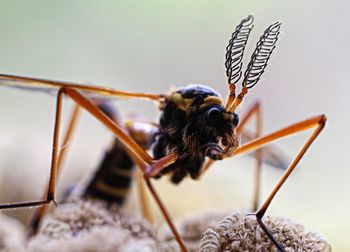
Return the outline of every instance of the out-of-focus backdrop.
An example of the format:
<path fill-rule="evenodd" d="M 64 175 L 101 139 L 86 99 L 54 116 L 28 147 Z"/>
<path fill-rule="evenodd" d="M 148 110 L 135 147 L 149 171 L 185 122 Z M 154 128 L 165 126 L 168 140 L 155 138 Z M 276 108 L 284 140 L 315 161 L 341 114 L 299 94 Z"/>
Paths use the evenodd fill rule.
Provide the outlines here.
<path fill-rule="evenodd" d="M 276 21 L 281 21 L 283 25 L 278 45 L 260 82 L 246 98 L 239 111 L 240 115 L 257 98 L 263 103 L 264 132 L 268 133 L 294 122 L 322 113 L 327 114 L 328 122 L 326 128 L 312 146 L 286 184 L 278 194 L 267 214 L 287 216 L 304 223 L 309 230 L 317 230 L 328 238 L 335 251 L 344 251 L 350 248 L 348 237 L 350 222 L 349 180 L 350 172 L 347 158 L 350 147 L 349 119 L 348 115 L 350 86 L 347 73 L 350 69 L 349 60 L 350 18 L 349 13 L 350 4 L 346 1 L 125 1 L 16 1 L 1 1 L 0 16 L 0 72 L 3 73 L 96 84 L 131 91 L 154 93 L 165 93 L 171 87 L 194 83 L 207 84 L 218 90 L 225 98 L 227 91 L 224 63 L 225 48 L 233 30 L 240 20 L 250 14 L 255 15 L 255 26 L 248 45 L 247 54 L 251 53 L 258 38 L 266 27 Z M 37 199 L 45 184 L 49 171 L 55 102 L 54 97 L 46 94 L 0 87 L 0 181 L 2 202 Z M 200 182 L 187 181 L 179 186 L 171 186 L 165 178 L 156 183 L 171 213 L 180 216 L 204 209 L 225 208 L 240 210 L 249 208 L 252 194 L 253 160 L 244 157 L 217 163 Z M 84 114 L 67 160 L 58 192 L 83 177 L 96 166 L 111 137 L 103 127 L 88 115 Z M 116 101 L 123 118 L 137 113 L 150 121 L 156 121 L 159 113 L 153 103 L 141 101 Z M 279 147 L 292 158 L 305 141 L 310 131 L 278 142 Z M 263 198 L 267 195 L 282 173 L 265 165 L 263 173 Z M 11 215 L 29 216 L 29 210 L 19 210 Z M 64 116 L 68 114 L 71 104 L 67 101 Z"/>

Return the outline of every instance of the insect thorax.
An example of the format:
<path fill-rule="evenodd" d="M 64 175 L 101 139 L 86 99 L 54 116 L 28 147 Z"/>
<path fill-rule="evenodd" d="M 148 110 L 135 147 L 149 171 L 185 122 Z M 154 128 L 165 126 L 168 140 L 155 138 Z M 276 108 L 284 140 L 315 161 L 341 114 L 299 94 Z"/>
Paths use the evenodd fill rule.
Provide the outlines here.
<path fill-rule="evenodd" d="M 162 113 L 160 119 L 160 127 L 153 148 L 154 158 L 159 159 L 171 153 L 177 153 L 180 157 L 174 164 L 164 169 L 159 175 L 159 177 L 167 173 L 171 173 L 171 179 L 174 183 L 178 183 L 188 174 L 194 179 L 198 178 L 201 168 L 206 156 L 216 159 L 220 159 L 217 155 L 218 153 L 212 150 L 212 146 L 217 146 L 221 137 L 227 132 L 233 132 L 233 128 L 224 122 L 220 126 L 224 129 L 219 129 L 209 126 L 206 118 L 209 110 L 214 108 L 221 113 L 225 113 L 222 104 L 222 100 L 216 91 L 208 87 L 200 85 L 189 85 L 189 86 L 181 88 L 169 94 L 161 105 Z"/>

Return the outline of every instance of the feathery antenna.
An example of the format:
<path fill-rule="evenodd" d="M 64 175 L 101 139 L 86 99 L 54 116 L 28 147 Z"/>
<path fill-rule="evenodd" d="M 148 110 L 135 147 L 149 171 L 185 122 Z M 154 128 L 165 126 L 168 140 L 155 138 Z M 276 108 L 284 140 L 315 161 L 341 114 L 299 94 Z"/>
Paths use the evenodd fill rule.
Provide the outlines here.
<path fill-rule="evenodd" d="M 247 18 L 243 19 L 240 23 L 236 28 L 232 35 L 228 45 L 226 48 L 226 59 L 225 63 L 226 69 L 226 74 L 228 79 L 228 83 L 237 83 L 240 78 L 241 78 L 242 74 L 242 60 L 245 47 L 249 37 L 249 35 L 254 25 L 253 24 L 254 19 L 252 15 L 249 15 Z"/>
<path fill-rule="evenodd" d="M 259 80 L 267 65 L 267 63 L 270 57 L 272 52 L 276 46 L 276 42 L 277 42 L 280 29 L 281 23 L 277 22 L 268 27 L 260 38 L 252 55 L 249 63 L 245 72 L 243 81 L 242 86 L 249 89 L 253 87 Z"/>

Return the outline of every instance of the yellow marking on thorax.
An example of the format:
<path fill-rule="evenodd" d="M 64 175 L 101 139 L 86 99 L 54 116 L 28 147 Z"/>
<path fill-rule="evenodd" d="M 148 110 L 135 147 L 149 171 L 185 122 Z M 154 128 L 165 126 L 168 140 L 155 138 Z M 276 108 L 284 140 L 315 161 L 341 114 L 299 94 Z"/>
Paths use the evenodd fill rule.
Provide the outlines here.
<path fill-rule="evenodd" d="M 215 96 L 210 96 L 206 97 L 203 101 L 203 103 L 200 107 L 200 108 L 205 107 L 209 105 L 221 105 L 219 106 L 223 105 L 223 101 L 222 98 Z"/>
<path fill-rule="evenodd" d="M 188 112 L 193 104 L 194 98 L 183 98 L 181 94 L 177 93 L 172 93 L 169 97 L 169 99 L 175 103 L 179 109 L 184 110 L 182 111 Z M 209 105 L 214 105 L 214 104 L 218 105 L 222 105 L 224 103 L 223 102 L 222 98 L 215 96 L 208 96 L 203 100 L 203 104 L 200 105 L 200 109 Z"/>
<path fill-rule="evenodd" d="M 170 101 L 171 100 L 176 104 L 178 108 L 186 112 L 189 110 L 193 102 L 194 98 L 183 98 L 181 94 L 177 93 L 172 93 L 170 97 Z"/>

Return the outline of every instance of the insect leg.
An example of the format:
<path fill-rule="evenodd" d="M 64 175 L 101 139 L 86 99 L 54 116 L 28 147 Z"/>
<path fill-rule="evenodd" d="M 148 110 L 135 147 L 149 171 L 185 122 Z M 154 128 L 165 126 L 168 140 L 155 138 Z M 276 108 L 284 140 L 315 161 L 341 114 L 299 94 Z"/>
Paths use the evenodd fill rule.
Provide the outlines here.
<path fill-rule="evenodd" d="M 63 141 L 61 145 L 59 155 L 57 161 L 57 176 L 59 176 L 61 168 L 62 163 L 66 156 L 66 154 L 68 150 L 69 143 L 71 140 L 77 124 L 78 118 L 79 120 L 80 111 L 79 107 L 76 105 L 73 110 L 70 118 L 69 121 L 66 131 L 65 130 Z M 32 236 L 36 234 L 38 230 L 42 217 L 46 214 L 48 206 L 49 205 L 43 205 L 43 206 L 37 209 L 36 210 L 32 218 L 31 223 L 29 229 L 29 236 Z M 48 190 L 48 187 L 44 192 L 46 193 L 41 197 L 45 199 L 45 195 Z"/>
<path fill-rule="evenodd" d="M 81 94 L 77 91 L 73 89 L 68 89 L 64 88 L 64 93 L 68 96 L 80 106 L 90 113 L 110 130 L 112 131 L 114 135 L 118 138 L 125 147 L 130 154 L 135 158 L 136 163 L 141 163 L 145 165 L 149 165 L 153 160 L 145 150 L 124 132 L 124 130 L 119 126 L 110 118 L 106 115 L 90 100 Z"/>
<path fill-rule="evenodd" d="M 178 159 L 177 155 L 173 154 L 166 156 L 156 161 L 145 169 L 144 177 L 146 184 L 155 200 L 165 219 L 169 227 L 173 233 L 175 238 L 178 243 L 182 252 L 187 251 L 187 249 L 173 222 L 165 206 L 152 184 L 150 180 L 151 177 L 155 175 L 159 172 L 164 168 L 173 163 Z"/>
<path fill-rule="evenodd" d="M 133 118 L 132 120 L 128 120 L 125 122 L 125 126 L 131 138 L 132 138 L 146 150 L 150 149 L 153 143 L 155 134 L 159 131 L 159 125 L 149 122 L 142 120 L 139 118 Z M 152 213 L 150 208 L 149 199 L 146 190 L 146 185 L 144 180 L 143 175 L 140 169 L 137 169 L 134 175 L 136 183 L 136 187 L 138 191 L 138 197 L 139 203 L 143 217 L 147 219 L 151 223 L 153 223 Z"/>
<path fill-rule="evenodd" d="M 137 170 L 135 175 L 136 179 L 137 186 L 138 190 L 139 200 L 143 217 L 149 221 L 147 222 L 153 223 L 153 219 L 150 206 L 149 203 L 149 199 L 147 196 L 146 191 L 146 187 L 142 172 L 140 170 Z"/>
<path fill-rule="evenodd" d="M 56 111 L 53 142 L 51 166 L 50 177 L 46 200 L 26 202 L 17 203 L 1 204 L 0 209 L 20 208 L 25 207 L 30 207 L 48 205 L 52 200 L 56 204 L 54 196 L 56 180 L 57 170 L 58 145 L 59 137 L 59 133 L 61 117 L 62 107 L 62 97 L 63 93 L 60 89 L 57 96 Z"/>
<path fill-rule="evenodd" d="M 140 168 L 144 174 L 144 177 L 146 181 L 146 184 L 150 191 L 152 195 L 155 199 L 166 221 L 174 235 L 182 251 L 187 251 L 186 247 L 180 236 L 167 211 L 165 207 L 160 198 L 153 187 L 150 181 L 150 177 L 154 176 L 164 168 L 169 165 L 173 163 L 177 160 L 177 155 L 169 155 L 161 159 L 154 161 L 146 152 L 146 151 L 131 138 L 117 125 L 108 117 L 102 112 L 88 99 L 78 92 L 73 89 L 64 89 L 65 94 L 74 100 L 77 104 L 81 106 L 95 117 L 114 133 L 114 134 L 124 145 L 130 155 L 135 162 Z"/>
<path fill-rule="evenodd" d="M 243 116 L 239 124 L 236 129 L 236 134 L 240 135 L 244 130 L 244 129 L 249 121 L 255 114 L 256 118 L 256 122 L 255 135 L 254 137 L 256 138 L 260 137 L 262 129 L 262 123 L 261 106 L 259 102 L 257 102 L 253 104 L 253 105 Z M 255 212 L 257 210 L 260 191 L 260 186 L 261 168 L 262 162 L 261 155 L 261 151 L 257 150 L 254 154 L 256 161 L 255 165 L 254 184 L 254 191 L 252 208 Z M 201 176 L 207 171 L 214 162 L 214 160 L 210 159 L 208 159 L 203 166 L 201 173 Z"/>
<path fill-rule="evenodd" d="M 64 134 L 64 136 L 62 144 L 60 148 L 60 150 L 57 162 L 57 171 L 59 176 L 60 169 L 65 158 L 67 153 L 69 144 L 72 139 L 74 133 L 79 119 L 80 114 L 80 110 L 79 106 L 75 105 L 71 115 L 69 121 L 68 125 Z"/>
<path fill-rule="evenodd" d="M 64 88 L 64 87 L 59 89 L 57 97 L 56 114 L 54 133 L 51 168 L 50 179 L 48 189 L 47 200 L 16 203 L 4 204 L 0 205 L 0 209 L 41 206 L 50 203 L 51 201 L 55 201 L 54 197 L 56 181 L 57 170 L 58 152 L 59 130 L 61 118 L 62 104 L 62 98 L 63 94 L 67 95 L 79 105 L 96 117 L 100 121 L 116 135 L 125 146 L 128 151 L 132 154 L 134 158 L 136 163 L 146 165 L 150 164 L 153 160 L 146 152 L 117 125 L 93 104 L 93 102 L 86 98 L 74 89 Z"/>
<path fill-rule="evenodd" d="M 134 173 L 135 163 L 131 158 L 124 146 L 117 137 L 113 137 L 113 141 L 105 152 L 96 170 L 89 180 L 84 186 L 80 186 L 80 190 L 75 191 L 76 196 L 78 196 L 89 199 L 99 199 L 105 201 L 108 205 L 115 204 L 119 206 L 123 206 L 131 187 Z M 125 129 L 120 122 L 119 115 L 117 111 L 109 101 L 98 99 L 92 99 L 93 103 L 106 115 L 110 118 L 120 127 L 124 130 Z"/>
<path fill-rule="evenodd" d="M 176 228 L 170 215 L 163 202 L 153 186 L 151 182 L 150 178 L 154 176 L 167 166 L 175 162 L 178 158 L 176 154 L 171 154 L 153 162 L 151 165 L 147 166 L 138 165 L 141 169 L 141 174 L 144 179 L 145 183 L 149 190 L 152 196 L 156 202 L 162 214 L 165 219 L 177 242 L 180 248 L 183 252 L 187 251 L 185 244 Z M 148 198 L 144 197 L 140 199 L 145 201 L 146 203 Z M 148 207 L 148 202 L 142 206 L 144 207 Z M 143 183 L 138 184 L 142 187 Z"/>
<path fill-rule="evenodd" d="M 169 155 L 164 157 L 158 160 L 153 161 L 151 165 L 146 166 L 142 164 L 138 163 L 138 166 L 141 170 L 141 175 L 144 179 L 145 183 L 149 190 L 152 196 L 156 202 L 162 214 L 166 221 L 176 240 L 182 252 L 183 251 L 188 251 L 180 235 L 175 226 L 169 213 L 160 197 L 151 183 L 150 178 L 154 176 L 167 166 L 172 164 L 177 160 L 178 156 L 174 154 Z M 140 200 L 144 200 L 147 202 L 147 198 L 143 198 Z M 135 157 L 131 154 L 132 158 Z M 143 187 L 143 184 L 139 185 Z M 143 206 L 148 206 L 148 204 L 147 204 Z M 136 164 L 138 162 L 135 160 Z"/>
<path fill-rule="evenodd" d="M 256 116 L 255 131 L 255 138 L 259 138 L 261 136 L 262 132 L 262 115 L 260 102 L 255 102 L 253 105 L 242 118 L 242 119 L 236 130 L 238 135 L 240 135 L 244 130 L 248 122 L 254 115 Z M 253 203 L 252 206 L 253 211 L 256 211 L 258 207 L 258 204 L 260 192 L 261 170 L 262 161 L 261 156 L 262 154 L 260 149 L 259 149 L 254 152 L 255 160 L 254 183 Z"/>
<path fill-rule="evenodd" d="M 267 210 L 273 199 L 277 193 L 289 176 L 293 171 L 298 163 L 302 158 L 310 146 L 317 137 L 324 127 L 326 122 L 326 115 L 320 115 L 291 125 L 287 127 L 267 135 L 254 140 L 240 147 L 234 152 L 232 156 L 240 154 L 260 148 L 265 145 L 274 141 L 290 135 L 310 129 L 315 128 L 311 135 L 298 153 L 285 172 L 277 184 L 268 197 L 259 209 L 255 214 L 258 221 L 260 225 L 272 241 L 277 247 L 281 251 L 278 243 L 273 237 L 261 220 Z"/>
<path fill-rule="evenodd" d="M 0 205 L 0 209 L 9 208 L 40 206 L 50 203 L 52 201 L 56 202 L 54 198 L 57 172 L 57 166 L 59 131 L 62 107 L 62 97 L 64 93 L 66 95 L 91 114 L 108 128 L 119 139 L 135 162 L 145 174 L 146 183 L 148 187 L 159 206 L 182 251 L 187 251 L 186 247 L 174 225 L 168 213 L 150 181 L 150 177 L 161 171 L 165 167 L 176 161 L 177 157 L 176 155 L 170 155 L 156 161 L 152 159 L 144 149 L 131 138 L 111 119 L 106 115 L 90 100 L 77 91 L 73 89 L 63 87 L 59 89 L 57 97 L 56 114 L 53 147 L 50 179 L 48 188 L 47 199 L 43 201 L 38 201 L 10 204 Z"/>

